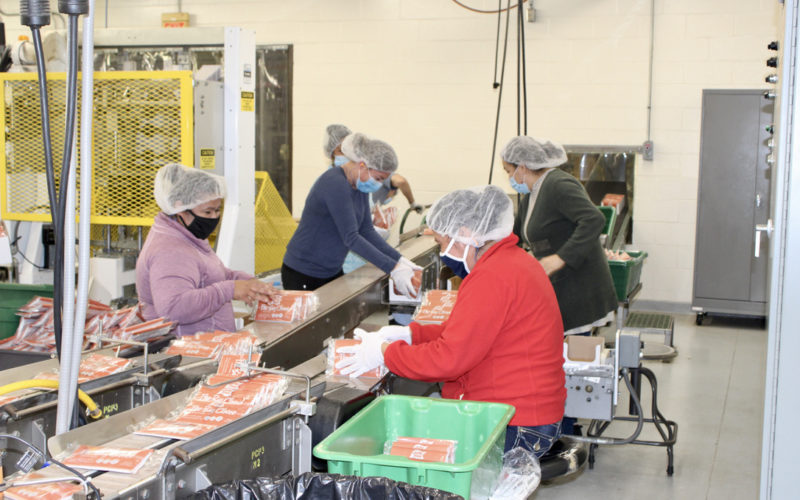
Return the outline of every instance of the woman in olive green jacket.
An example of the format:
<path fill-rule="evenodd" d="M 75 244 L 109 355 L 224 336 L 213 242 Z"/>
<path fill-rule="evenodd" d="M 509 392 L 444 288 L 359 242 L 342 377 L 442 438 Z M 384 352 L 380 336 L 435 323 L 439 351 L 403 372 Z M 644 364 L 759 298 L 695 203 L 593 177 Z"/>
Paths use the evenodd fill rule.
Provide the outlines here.
<path fill-rule="evenodd" d="M 541 263 L 550 278 L 556 293 L 566 334 L 584 333 L 608 321 L 618 304 L 606 256 L 598 240 L 606 220 L 589 198 L 584 188 L 576 178 L 556 167 L 567 161 L 566 153 L 561 145 L 520 135 L 511 140 L 502 151 L 503 165 L 515 190 L 524 195 L 515 220 L 514 231 Z"/>

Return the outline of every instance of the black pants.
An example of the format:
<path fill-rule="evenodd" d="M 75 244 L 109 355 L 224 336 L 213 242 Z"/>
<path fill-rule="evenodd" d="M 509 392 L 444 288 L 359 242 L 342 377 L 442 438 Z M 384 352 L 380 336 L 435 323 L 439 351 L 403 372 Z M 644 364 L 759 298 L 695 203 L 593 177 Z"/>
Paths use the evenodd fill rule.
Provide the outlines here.
<path fill-rule="evenodd" d="M 338 273 L 328 278 L 318 278 L 306 275 L 295 270 L 282 263 L 281 271 L 282 285 L 285 290 L 305 290 L 312 291 L 334 280 L 339 277 L 344 275 L 343 271 L 340 269 Z"/>

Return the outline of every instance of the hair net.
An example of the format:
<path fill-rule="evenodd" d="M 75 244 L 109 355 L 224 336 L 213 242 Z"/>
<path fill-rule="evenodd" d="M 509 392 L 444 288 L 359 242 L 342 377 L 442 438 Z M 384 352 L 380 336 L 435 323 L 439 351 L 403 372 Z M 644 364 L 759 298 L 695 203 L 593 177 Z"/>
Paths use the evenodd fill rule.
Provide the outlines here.
<path fill-rule="evenodd" d="M 501 188 L 491 185 L 473 188 L 457 190 L 447 194 L 435 202 L 431 208 L 427 220 L 428 226 L 437 233 L 448 236 L 462 243 L 474 244 L 481 248 L 487 241 L 499 240 L 508 236 L 512 232 L 514 219 L 512 203 L 508 196 Z"/>
<path fill-rule="evenodd" d="M 156 174 L 154 185 L 154 195 L 156 202 L 163 212 L 169 215 L 173 215 L 186 210 L 190 210 L 195 207 L 209 201 L 225 197 L 225 182 L 223 177 L 197 169 L 188 167 L 178 164 L 167 164 L 160 168 Z"/>
<path fill-rule="evenodd" d="M 351 160 L 357 162 L 364 162 L 368 168 L 390 173 L 396 171 L 398 164 L 398 159 L 394 150 L 389 144 L 380 140 L 370 138 L 360 133 L 354 133 L 347 136 L 342 144 L 342 150 L 345 156 Z"/>
<path fill-rule="evenodd" d="M 326 157 L 330 158 L 337 146 L 340 146 L 345 137 L 351 134 L 351 130 L 347 126 L 340 124 L 331 124 L 326 127 L 325 141 L 323 147 Z"/>
<path fill-rule="evenodd" d="M 512 139 L 503 149 L 501 153 L 502 159 L 507 162 L 516 165 L 521 165 L 531 170 L 536 170 L 545 168 L 556 167 L 567 162 L 567 157 L 566 152 L 562 146 L 548 140 L 542 140 L 533 138 L 526 136 L 519 136 Z"/>

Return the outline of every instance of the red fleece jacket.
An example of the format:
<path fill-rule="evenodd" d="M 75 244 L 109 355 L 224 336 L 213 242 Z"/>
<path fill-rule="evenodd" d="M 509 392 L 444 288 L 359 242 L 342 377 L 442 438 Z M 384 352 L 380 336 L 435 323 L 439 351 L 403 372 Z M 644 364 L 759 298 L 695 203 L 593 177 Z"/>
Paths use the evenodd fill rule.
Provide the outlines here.
<path fill-rule="evenodd" d="M 563 416 L 566 396 L 563 362 L 563 332 L 562 321 L 553 287 L 538 261 L 516 246 L 517 236 L 511 235 L 489 247 L 460 286 L 456 303 L 449 319 L 440 325 L 411 324 L 412 346 L 400 341 L 392 343 L 387 349 L 384 356 L 386 366 L 397 375 L 412 379 L 432 382 L 443 381 L 442 396 L 446 398 L 506 403 L 514 406 L 517 410 L 509 425 L 533 426 L 550 424 L 560 421 Z"/>

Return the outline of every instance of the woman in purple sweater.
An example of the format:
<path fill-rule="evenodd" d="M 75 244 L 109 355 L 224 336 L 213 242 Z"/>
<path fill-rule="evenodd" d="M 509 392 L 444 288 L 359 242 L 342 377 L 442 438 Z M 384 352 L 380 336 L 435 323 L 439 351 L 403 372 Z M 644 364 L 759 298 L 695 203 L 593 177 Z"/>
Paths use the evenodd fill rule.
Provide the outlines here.
<path fill-rule="evenodd" d="M 225 195 L 225 186 L 223 177 L 177 164 L 167 164 L 157 172 L 154 184 L 154 196 L 161 211 L 156 217 L 136 264 L 136 287 L 145 320 L 164 317 L 178 324 L 175 332 L 178 336 L 189 335 L 199 331 L 234 331 L 233 298 L 250 303 L 256 300 L 267 300 L 273 291 L 272 287 L 256 279 L 251 274 L 226 268 L 206 240 L 219 223 L 222 202 Z"/>

